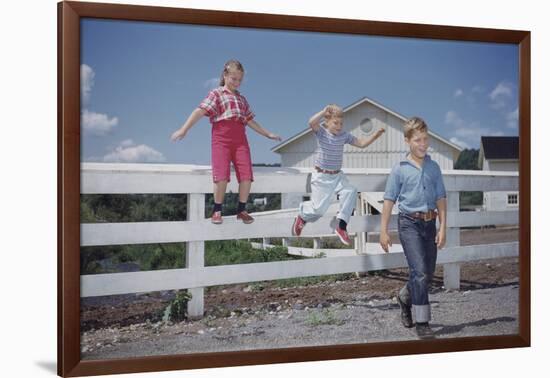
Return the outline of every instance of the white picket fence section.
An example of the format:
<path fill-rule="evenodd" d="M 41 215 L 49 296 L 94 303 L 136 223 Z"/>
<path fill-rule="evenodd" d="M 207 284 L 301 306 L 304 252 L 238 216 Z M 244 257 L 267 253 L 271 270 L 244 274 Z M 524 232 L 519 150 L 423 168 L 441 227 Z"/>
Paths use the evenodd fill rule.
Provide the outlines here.
<path fill-rule="evenodd" d="M 406 260 L 401 250 L 388 253 L 337 254 L 332 252 L 325 258 L 208 267 L 204 267 L 204 242 L 210 240 L 223 240 L 278 237 L 288 239 L 294 217 L 292 210 L 258 216 L 253 224 L 246 225 L 232 217 L 224 217 L 224 225 L 214 225 L 204 217 L 205 193 L 211 193 L 212 186 L 210 166 L 171 165 L 166 164 L 122 164 L 82 163 L 81 168 L 81 194 L 187 193 L 188 221 L 81 224 L 81 246 L 186 242 L 186 267 L 182 269 L 87 275 L 81 275 L 80 296 L 85 297 L 179 289 L 189 289 L 193 297 L 187 306 L 190 317 L 200 318 L 204 311 L 204 288 L 208 286 L 355 272 L 359 272 L 406 267 Z M 519 188 L 517 172 L 462 171 L 451 170 L 443 172 L 448 197 L 447 245 L 438 255 L 438 264 L 444 264 L 444 281 L 447 288 L 458 288 L 460 283 L 460 263 L 479 259 L 518 256 L 519 242 L 465 246 L 460 246 L 460 227 L 491 225 L 518 225 L 518 211 L 476 212 L 459 212 L 459 191 L 513 191 Z M 289 193 L 309 191 L 310 170 L 290 168 L 262 168 L 255 168 L 255 180 L 252 187 L 252 193 Z M 384 190 L 389 169 L 346 169 L 349 180 L 361 192 L 379 192 Z M 354 215 L 347 226 L 350 233 L 375 232 L 380 231 L 380 216 L 364 216 Z M 333 216 L 326 216 L 316 222 L 308 224 L 303 233 L 304 238 L 333 234 L 335 221 Z M 237 182 L 233 175 L 227 191 L 238 192 Z M 396 217 L 392 216 L 390 228 L 396 229 Z"/>

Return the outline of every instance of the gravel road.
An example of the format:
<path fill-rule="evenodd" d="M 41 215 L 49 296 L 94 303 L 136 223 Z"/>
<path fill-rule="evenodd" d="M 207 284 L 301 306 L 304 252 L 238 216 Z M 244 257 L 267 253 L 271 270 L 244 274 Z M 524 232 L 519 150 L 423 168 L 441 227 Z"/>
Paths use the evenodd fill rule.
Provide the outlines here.
<path fill-rule="evenodd" d="M 151 323 L 135 324 L 125 327 L 109 328 L 84 333 L 82 337 L 82 359 L 101 359 L 173 354 L 211 352 L 292 347 L 409 340 L 416 339 L 414 331 L 401 326 L 399 320 L 399 308 L 394 298 L 377 300 L 358 294 L 346 303 L 326 303 L 315 308 L 287 309 L 237 314 L 224 318 L 208 317 L 198 321 L 175 324 Z M 518 332 L 518 283 L 511 282 L 498 287 L 473 290 L 448 292 L 443 290 L 436 291 L 431 294 L 433 318 L 432 326 L 438 338 L 513 334 Z"/>

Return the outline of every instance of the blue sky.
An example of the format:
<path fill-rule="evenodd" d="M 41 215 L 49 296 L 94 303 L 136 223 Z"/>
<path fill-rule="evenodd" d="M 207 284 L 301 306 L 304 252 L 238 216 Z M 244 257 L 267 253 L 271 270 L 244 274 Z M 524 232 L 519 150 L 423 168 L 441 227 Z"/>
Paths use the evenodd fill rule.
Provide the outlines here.
<path fill-rule="evenodd" d="M 478 148 L 480 135 L 518 135 L 518 53 L 516 45 L 459 42 L 282 31 L 88 19 L 81 22 L 81 65 L 82 161 L 153 162 L 199 164 L 210 164 L 210 124 L 206 116 L 195 125 L 184 140 L 174 143 L 169 138 L 218 81 L 224 62 L 233 58 L 242 62 L 246 72 L 240 90 L 247 98 L 260 125 L 286 139 L 304 129 L 308 118 L 328 103 L 336 103 L 344 107 L 365 96 L 407 117 L 417 115 L 423 117 L 434 132 L 465 147 Z M 270 150 L 276 143 L 247 129 L 254 163 L 279 163 L 281 158 Z"/>

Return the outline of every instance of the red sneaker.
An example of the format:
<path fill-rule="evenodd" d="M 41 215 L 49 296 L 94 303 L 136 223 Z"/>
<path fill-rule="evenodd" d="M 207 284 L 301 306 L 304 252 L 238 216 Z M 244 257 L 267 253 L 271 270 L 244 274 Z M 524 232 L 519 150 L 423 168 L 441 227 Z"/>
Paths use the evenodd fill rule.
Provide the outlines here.
<path fill-rule="evenodd" d="M 292 228 L 292 235 L 296 236 L 300 236 L 301 233 L 303 228 L 305 227 L 305 223 L 306 223 L 300 216 L 296 216 Z"/>
<path fill-rule="evenodd" d="M 214 224 L 221 224 L 223 221 L 221 213 L 221 211 L 217 211 L 212 213 L 211 222 Z"/>
<path fill-rule="evenodd" d="M 237 214 L 237 220 L 242 220 L 244 224 L 249 224 L 254 222 L 254 218 L 247 213 L 247 211 L 243 211 Z"/>
<path fill-rule="evenodd" d="M 341 229 L 340 227 L 336 227 L 335 232 L 338 236 L 341 242 L 346 245 L 348 246 L 351 245 L 351 240 L 346 230 Z"/>

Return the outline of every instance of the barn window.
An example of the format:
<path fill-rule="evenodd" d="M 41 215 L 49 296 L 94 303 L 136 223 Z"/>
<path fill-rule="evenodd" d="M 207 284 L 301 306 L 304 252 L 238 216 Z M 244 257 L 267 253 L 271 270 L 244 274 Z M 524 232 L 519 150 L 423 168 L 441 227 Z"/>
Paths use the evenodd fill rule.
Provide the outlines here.
<path fill-rule="evenodd" d="M 516 194 L 508 194 L 508 205 L 517 205 L 518 203 L 518 195 Z"/>
<path fill-rule="evenodd" d="M 360 122 L 360 126 L 359 124 L 361 131 L 365 134 L 371 134 L 374 128 L 373 122 L 369 118 L 365 118 Z"/>

